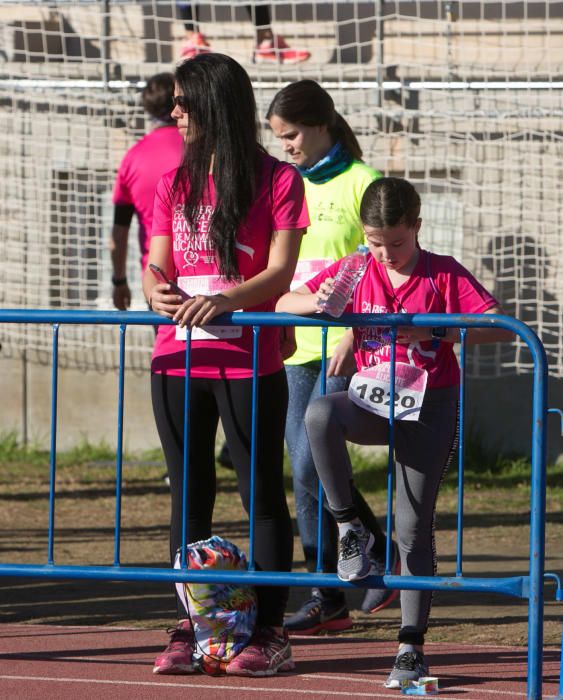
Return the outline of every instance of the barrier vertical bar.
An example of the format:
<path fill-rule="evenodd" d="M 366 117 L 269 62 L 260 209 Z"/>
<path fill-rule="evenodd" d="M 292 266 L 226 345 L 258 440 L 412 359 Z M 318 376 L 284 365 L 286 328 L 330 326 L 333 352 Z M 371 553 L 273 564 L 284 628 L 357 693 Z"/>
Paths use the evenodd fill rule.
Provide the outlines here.
<path fill-rule="evenodd" d="M 392 528 L 392 505 L 395 461 L 394 456 L 394 423 L 395 419 L 394 415 L 395 379 L 396 346 L 397 330 L 395 326 L 392 326 L 390 330 L 391 343 L 390 360 L 390 386 L 391 390 L 390 395 L 389 430 L 388 453 L 387 480 L 387 500 L 386 533 L 385 574 L 387 575 L 391 574 Z"/>
<path fill-rule="evenodd" d="M 253 371 L 252 394 L 252 412 L 250 470 L 250 497 L 249 520 L 249 556 L 248 569 L 255 572 L 254 549 L 255 523 L 255 476 L 256 454 L 257 430 L 257 413 L 259 406 L 258 396 L 259 368 L 259 340 L 260 326 L 253 325 Z"/>
<path fill-rule="evenodd" d="M 323 513 L 324 491 L 321 482 L 319 478 L 318 487 L 318 502 L 317 509 L 318 513 L 317 536 L 317 573 L 323 573 L 322 552 L 323 536 L 322 536 L 324 512 Z M 324 326 L 321 330 L 321 373 L 320 392 L 322 396 L 326 395 L 326 363 L 327 341 L 328 327 Z"/>
<path fill-rule="evenodd" d="M 328 327 L 324 326 L 321 330 L 321 373 L 320 392 L 322 396 L 326 395 L 326 365 L 327 341 Z"/>
<path fill-rule="evenodd" d="M 528 328 L 526 341 L 533 355 L 535 371 L 533 380 L 532 441 L 530 542 L 530 589 L 528 599 L 528 700 L 537 700 L 542 696 L 543 622 L 543 598 L 545 551 L 545 521 L 547 442 L 547 362 L 544 348 L 536 334 Z"/>
<path fill-rule="evenodd" d="M 119 354 L 118 391 L 117 441 L 116 458 L 116 492 L 115 515 L 114 554 L 114 566 L 120 566 L 120 545 L 121 523 L 122 487 L 123 436 L 123 423 L 124 381 L 125 343 L 126 328 L 126 324 L 121 324 L 119 328 L 120 335 Z"/>
<path fill-rule="evenodd" d="M 183 454 L 182 487 L 182 518 L 181 541 L 181 549 L 180 562 L 181 568 L 187 568 L 186 554 L 187 536 L 187 511 L 188 493 L 189 459 L 190 423 L 189 419 L 190 405 L 190 379 L 191 357 L 191 329 L 186 327 L 185 375 L 184 394 L 184 414 L 183 437 Z"/>
<path fill-rule="evenodd" d="M 460 354 L 460 381 L 459 400 L 458 423 L 458 500 L 457 533 L 456 576 L 462 576 L 463 556 L 463 526 L 464 504 L 464 456 L 465 434 L 465 402 L 466 358 L 466 328 L 460 328 L 460 339 L 461 343 Z"/>
<path fill-rule="evenodd" d="M 491 584 L 497 592 L 528 599 L 528 700 L 541 698 L 543 642 L 543 586 L 545 551 L 545 502 L 547 447 L 547 362 L 544 349 L 536 334 L 528 327 L 516 320 L 499 319 L 500 327 L 517 333 L 527 344 L 532 354 L 534 367 L 532 413 L 532 471 L 530 505 L 530 520 L 529 575 L 508 579 L 463 579 L 455 582 L 454 586 L 460 590 L 491 590 Z M 59 323 L 130 323 L 142 325 L 148 324 L 148 314 L 140 313 L 122 314 L 73 311 L 11 310 L 0 310 L 0 318 L 6 323 L 53 323 L 53 345 L 49 517 L 49 565 L 53 564 L 58 388 L 58 339 Z M 149 580 L 174 580 L 171 575 L 178 576 L 178 572 L 120 567 L 77 567 L 0 564 L 0 575 L 19 575 L 41 577 L 87 578 L 109 580 L 134 580 L 131 575 Z M 393 472 L 395 373 L 396 329 L 391 327 L 391 377 L 390 446 L 388 469 L 388 500 L 387 523 L 389 529 L 392 521 L 392 500 Z M 252 459 L 255 459 L 256 427 L 258 404 L 256 393 L 258 382 L 257 324 L 278 325 L 249 313 L 242 325 L 252 325 L 254 330 L 253 385 L 253 412 Z M 451 319 L 446 321 L 447 327 L 493 327 L 497 325 L 497 318 L 474 319 L 452 314 Z M 433 584 L 425 577 L 410 577 L 407 589 L 416 588 L 419 583 L 421 589 L 451 590 L 452 579 L 438 577 Z M 419 314 L 413 325 L 433 325 L 437 322 L 432 314 Z M 293 585 L 311 585 L 299 574 L 286 574 Z M 268 572 L 253 574 L 257 586 L 268 580 Z M 328 585 L 340 585 L 333 575 L 326 577 Z M 325 576 L 311 575 L 320 585 L 324 585 Z M 390 559 L 390 546 L 388 541 L 386 552 L 386 568 Z M 387 323 L 398 324 L 397 317 L 391 315 Z M 185 451 L 183 468 L 187 469 L 187 455 Z M 189 425 L 188 412 L 184 421 Z M 182 577 L 191 576 L 182 571 Z M 463 423 L 466 415 L 460 414 Z M 185 364 L 189 369 L 189 357 Z"/>
<path fill-rule="evenodd" d="M 59 323 L 54 323 L 53 328 L 52 353 L 53 355 L 52 365 L 51 400 L 51 425 L 50 448 L 50 469 L 49 504 L 48 527 L 48 565 L 54 565 L 54 535 L 55 513 L 55 493 L 56 467 L 57 415 L 58 387 L 58 349 Z"/>
<path fill-rule="evenodd" d="M 559 688 L 559 698 L 563 698 L 563 635 L 562 637 L 561 647 L 560 666 Z"/>

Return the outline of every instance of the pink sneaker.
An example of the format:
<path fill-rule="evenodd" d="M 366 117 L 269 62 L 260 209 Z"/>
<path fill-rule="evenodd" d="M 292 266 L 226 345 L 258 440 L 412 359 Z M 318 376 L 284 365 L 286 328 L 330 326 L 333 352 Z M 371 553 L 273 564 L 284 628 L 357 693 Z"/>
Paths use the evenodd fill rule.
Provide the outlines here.
<path fill-rule="evenodd" d="M 288 46 L 283 37 L 275 35 L 273 39 L 265 39 L 257 46 L 254 52 L 253 59 L 255 63 L 278 63 L 295 64 L 307 61 L 311 55 L 307 50 L 292 49 Z"/>
<path fill-rule="evenodd" d="M 193 34 L 183 45 L 180 52 L 181 58 L 190 59 L 201 53 L 207 53 L 211 52 L 210 46 L 203 34 L 198 32 Z"/>
<path fill-rule="evenodd" d="M 170 636 L 169 644 L 163 652 L 157 656 L 153 669 L 153 674 L 190 674 L 195 672 L 192 657 L 195 647 L 195 640 L 193 630 L 190 622 L 187 620 L 179 623 L 176 627 L 169 630 Z"/>
<path fill-rule="evenodd" d="M 287 630 L 280 636 L 270 627 L 257 627 L 247 647 L 230 662 L 225 672 L 230 675 L 249 676 L 269 676 L 274 675 L 279 671 L 291 671 L 296 667 L 292 657 Z"/>

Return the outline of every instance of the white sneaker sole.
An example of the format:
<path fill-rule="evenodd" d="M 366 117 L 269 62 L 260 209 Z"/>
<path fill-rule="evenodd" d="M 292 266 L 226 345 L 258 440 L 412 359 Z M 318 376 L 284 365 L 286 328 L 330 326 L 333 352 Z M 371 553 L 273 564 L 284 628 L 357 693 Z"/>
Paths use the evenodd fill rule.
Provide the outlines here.
<path fill-rule="evenodd" d="M 279 672 L 289 672 L 295 670 L 296 666 L 294 660 L 290 659 L 285 661 L 278 666 L 264 670 L 253 671 L 249 669 L 240 669 L 230 671 L 228 666 L 226 670 L 227 675 L 251 677 L 263 677 L 276 675 Z"/>
<path fill-rule="evenodd" d="M 186 675 L 195 673 L 195 669 L 193 665 L 180 665 L 182 664 L 171 667 L 165 668 L 157 667 L 153 667 L 153 674 L 162 675 Z"/>

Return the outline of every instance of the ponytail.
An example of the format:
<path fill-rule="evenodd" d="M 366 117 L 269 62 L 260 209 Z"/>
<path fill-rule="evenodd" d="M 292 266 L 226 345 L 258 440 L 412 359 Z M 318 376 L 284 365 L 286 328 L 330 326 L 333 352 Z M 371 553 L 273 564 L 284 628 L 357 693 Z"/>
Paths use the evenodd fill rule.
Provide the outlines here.
<path fill-rule="evenodd" d="M 354 160 L 358 161 L 362 161 L 363 153 L 359 143 L 349 124 L 336 110 L 334 113 L 334 125 L 329 127 L 329 132 L 335 143 L 340 142 L 344 148 L 348 151 Z"/>
<path fill-rule="evenodd" d="M 350 126 L 342 116 L 336 111 L 332 97 L 314 80 L 304 79 L 290 84 L 281 89 L 274 97 L 266 113 L 266 119 L 270 120 L 274 115 L 290 123 L 308 126 L 326 126 L 334 144 L 340 142 L 354 160 L 362 160 L 362 150 Z"/>

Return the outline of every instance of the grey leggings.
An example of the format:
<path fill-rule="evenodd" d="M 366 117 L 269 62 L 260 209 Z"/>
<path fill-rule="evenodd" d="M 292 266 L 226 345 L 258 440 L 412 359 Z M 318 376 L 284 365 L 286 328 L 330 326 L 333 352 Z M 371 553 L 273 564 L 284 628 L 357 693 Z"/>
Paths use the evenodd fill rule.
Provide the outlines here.
<path fill-rule="evenodd" d="M 402 575 L 433 576 L 436 572 L 436 561 L 434 531 L 435 507 L 440 483 L 453 456 L 456 440 L 458 387 L 427 390 L 419 421 L 395 421 L 396 488 L 395 529 L 400 554 Z M 388 445 L 389 428 L 388 421 L 357 406 L 349 400 L 346 392 L 339 392 L 319 398 L 309 406 L 305 419 L 307 431 L 316 468 L 326 493 L 329 506 L 337 521 L 349 520 L 356 516 L 351 488 L 352 468 L 345 441 L 363 445 Z M 402 624 L 398 641 L 423 645 L 432 601 L 432 591 L 401 591 Z"/>

